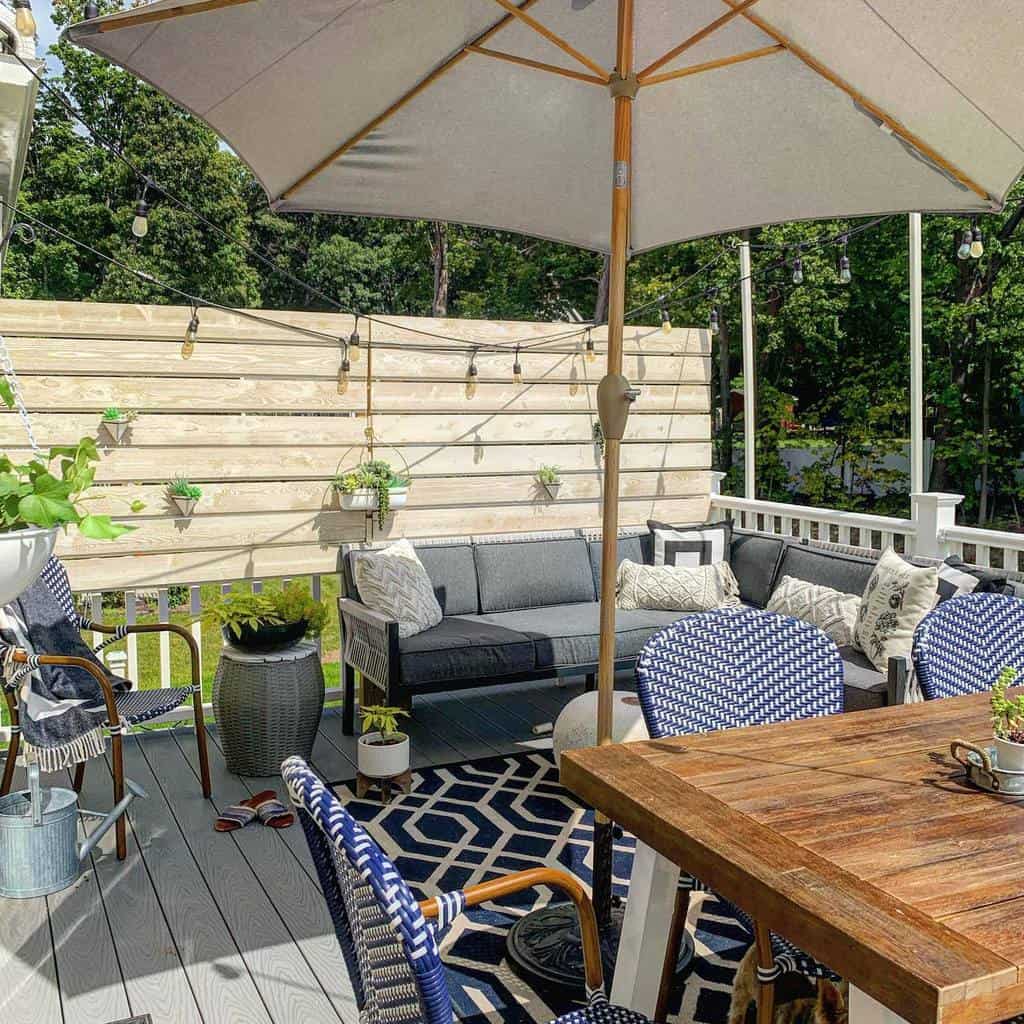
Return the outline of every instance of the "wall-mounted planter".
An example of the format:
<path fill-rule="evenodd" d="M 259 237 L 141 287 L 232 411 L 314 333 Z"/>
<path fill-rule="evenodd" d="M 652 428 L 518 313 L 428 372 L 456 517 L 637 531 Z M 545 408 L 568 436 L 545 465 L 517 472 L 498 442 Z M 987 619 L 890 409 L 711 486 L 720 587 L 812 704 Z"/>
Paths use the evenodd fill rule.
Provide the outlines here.
<path fill-rule="evenodd" d="M 545 482 L 542 484 L 550 500 L 555 501 L 557 500 L 560 490 L 562 487 L 562 481 L 550 482 L 552 483 Z"/>
<path fill-rule="evenodd" d="M 58 529 L 54 527 L 49 529 L 39 528 L 16 530 L 0 534 L 0 605 L 4 605 L 14 600 L 36 580 L 54 550 Z"/>
<path fill-rule="evenodd" d="M 377 510 L 378 504 L 377 491 L 371 488 L 360 488 L 350 493 L 341 493 L 340 497 L 342 510 L 371 512 Z M 392 511 L 403 507 L 407 503 L 409 487 L 389 489 L 390 507 Z"/>
<path fill-rule="evenodd" d="M 105 419 L 101 421 L 101 425 L 104 429 L 111 440 L 115 444 L 120 444 L 128 430 L 131 422 L 128 416 L 113 420 Z"/>
<path fill-rule="evenodd" d="M 171 499 L 174 503 L 182 517 L 191 517 L 198 503 L 198 499 L 190 498 L 178 495 L 170 495 Z"/>

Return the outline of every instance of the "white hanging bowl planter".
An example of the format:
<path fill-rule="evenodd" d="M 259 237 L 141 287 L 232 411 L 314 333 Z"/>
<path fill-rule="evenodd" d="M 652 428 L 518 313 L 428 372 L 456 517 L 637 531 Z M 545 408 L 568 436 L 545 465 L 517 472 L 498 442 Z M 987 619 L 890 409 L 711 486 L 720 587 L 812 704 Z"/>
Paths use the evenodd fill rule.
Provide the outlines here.
<path fill-rule="evenodd" d="M 343 510 L 356 511 L 375 511 L 378 506 L 377 491 L 371 488 L 360 488 L 352 492 L 341 494 L 341 506 Z M 404 487 L 389 489 L 390 505 L 391 510 L 402 508 L 407 502 L 409 487 Z"/>
<path fill-rule="evenodd" d="M 199 500 L 178 495 L 170 495 L 179 512 L 182 517 L 191 517 Z"/>
<path fill-rule="evenodd" d="M 35 581 L 53 552 L 57 537 L 58 527 L 48 528 L 33 528 L 0 533 L 0 605 L 5 605 L 19 596 Z"/>
<path fill-rule="evenodd" d="M 360 736 L 357 745 L 357 762 L 360 773 L 370 778 L 389 778 L 400 775 L 409 770 L 410 762 L 410 748 L 409 737 L 403 733 L 394 733 L 395 742 L 382 743 L 382 734 L 378 732 L 370 732 Z"/>
<path fill-rule="evenodd" d="M 106 431 L 108 435 L 115 444 L 119 444 L 127 431 L 129 427 L 130 421 L 127 416 L 117 420 L 101 420 L 101 425 Z"/>

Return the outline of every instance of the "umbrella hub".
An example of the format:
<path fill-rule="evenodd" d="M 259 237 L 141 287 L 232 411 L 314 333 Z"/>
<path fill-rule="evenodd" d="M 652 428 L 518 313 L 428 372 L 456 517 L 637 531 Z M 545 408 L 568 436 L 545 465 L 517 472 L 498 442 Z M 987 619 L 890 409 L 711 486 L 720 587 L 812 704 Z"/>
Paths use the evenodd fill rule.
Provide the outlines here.
<path fill-rule="evenodd" d="M 616 70 L 610 74 L 608 85 L 613 99 L 623 96 L 631 100 L 636 98 L 639 87 L 639 83 L 636 73 L 630 73 L 624 77 Z"/>

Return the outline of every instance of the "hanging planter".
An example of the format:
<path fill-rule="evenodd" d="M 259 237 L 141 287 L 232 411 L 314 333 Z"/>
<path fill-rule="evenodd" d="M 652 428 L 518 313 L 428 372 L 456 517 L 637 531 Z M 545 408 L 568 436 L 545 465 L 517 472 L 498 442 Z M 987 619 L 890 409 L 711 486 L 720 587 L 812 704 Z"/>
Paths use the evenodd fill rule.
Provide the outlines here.
<path fill-rule="evenodd" d="M 357 466 L 354 470 L 339 474 L 331 484 L 339 494 L 342 509 L 348 511 L 361 511 L 367 514 L 375 512 L 379 527 L 383 529 L 386 520 L 394 510 L 404 507 L 407 503 L 410 486 L 409 476 L 400 476 L 393 471 L 389 463 L 383 460 L 371 460 Z"/>
<path fill-rule="evenodd" d="M 110 407 L 104 411 L 101 421 L 101 426 L 105 431 L 112 442 L 119 445 L 127 432 L 132 421 L 136 418 L 136 414 L 129 410 L 122 410 L 116 407 Z"/>
<path fill-rule="evenodd" d="M 0 534 L 0 605 L 4 605 L 14 600 L 36 580 L 54 550 L 58 531 L 57 527 L 45 528 L 30 528 Z"/>

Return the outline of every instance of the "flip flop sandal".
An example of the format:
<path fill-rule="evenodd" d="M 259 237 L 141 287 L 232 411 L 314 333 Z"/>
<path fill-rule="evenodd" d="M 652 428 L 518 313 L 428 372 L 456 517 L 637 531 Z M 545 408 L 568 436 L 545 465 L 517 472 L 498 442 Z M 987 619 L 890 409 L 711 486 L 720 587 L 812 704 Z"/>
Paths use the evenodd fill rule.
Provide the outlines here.
<path fill-rule="evenodd" d="M 276 792 L 269 790 L 260 793 L 227 808 L 219 815 L 214 826 L 216 832 L 231 832 L 242 828 L 254 821 L 257 817 L 257 807 L 268 800 L 276 798 Z"/>
<path fill-rule="evenodd" d="M 280 829 L 290 827 L 294 822 L 294 814 L 285 807 L 276 797 L 276 793 L 271 793 L 268 798 L 262 799 L 266 794 L 260 794 L 260 802 L 255 805 L 255 811 L 261 823 L 271 828 Z M 254 797 L 253 802 L 258 798 Z"/>

